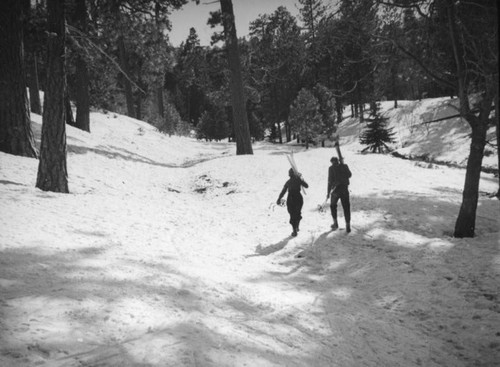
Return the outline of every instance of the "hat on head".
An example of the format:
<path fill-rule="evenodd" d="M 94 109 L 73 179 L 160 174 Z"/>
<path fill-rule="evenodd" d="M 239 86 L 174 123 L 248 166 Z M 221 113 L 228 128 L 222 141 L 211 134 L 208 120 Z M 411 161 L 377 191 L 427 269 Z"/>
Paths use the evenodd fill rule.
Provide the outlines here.
<path fill-rule="evenodd" d="M 332 157 L 330 160 L 331 163 L 336 162 L 338 163 L 339 161 L 340 160 L 336 157 Z"/>

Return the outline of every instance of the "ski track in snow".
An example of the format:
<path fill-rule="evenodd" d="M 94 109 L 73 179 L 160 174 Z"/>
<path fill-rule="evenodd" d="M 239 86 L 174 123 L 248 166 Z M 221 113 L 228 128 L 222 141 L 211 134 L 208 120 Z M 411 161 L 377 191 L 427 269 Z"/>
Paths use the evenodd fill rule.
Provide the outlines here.
<path fill-rule="evenodd" d="M 460 202 L 464 171 L 440 166 L 431 169 L 386 156 L 357 154 L 356 144 L 341 147 L 352 172 L 351 191 L 353 232 L 346 234 L 339 204 L 340 230 L 330 231 L 330 213 L 320 214 L 316 208 L 326 195 L 326 175 L 332 148 L 304 150 L 300 147 L 256 143 L 254 156 L 234 156 L 233 144 L 200 142 L 161 135 L 146 124 L 122 116 L 94 114 L 91 136 L 68 127 L 70 195 L 50 193 L 34 189 L 38 161 L 2 154 L 0 158 L 0 203 L 2 208 L 0 242 L 0 366 L 489 366 L 500 360 L 499 280 L 500 275 L 498 201 L 480 197 L 476 239 L 454 239 L 450 236 Z M 272 206 L 287 177 L 288 164 L 283 154 L 293 149 L 298 167 L 311 187 L 304 196 L 303 219 L 298 237 L 292 238 L 286 208 Z M 491 193 L 498 185 L 492 175 L 483 175 L 482 190 Z M 40 117 L 34 116 L 35 135 L 39 138 Z"/>

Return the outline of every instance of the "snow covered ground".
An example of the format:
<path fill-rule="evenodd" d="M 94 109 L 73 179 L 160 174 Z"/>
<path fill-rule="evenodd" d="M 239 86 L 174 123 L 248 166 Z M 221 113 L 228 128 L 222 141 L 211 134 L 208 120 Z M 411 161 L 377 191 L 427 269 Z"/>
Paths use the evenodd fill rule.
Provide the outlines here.
<path fill-rule="evenodd" d="M 0 366 L 354 366 L 497 366 L 500 359 L 500 242 L 499 201 L 487 196 L 498 189 L 498 178 L 483 173 L 475 239 L 455 239 L 451 237 L 461 200 L 465 169 L 426 164 L 382 155 L 359 154 L 358 128 L 348 119 L 341 130 L 343 152 L 353 174 L 351 188 L 353 232 L 346 234 L 340 209 L 340 231 L 330 232 L 331 216 L 316 210 L 326 197 L 328 161 L 335 151 L 331 148 L 305 149 L 295 145 L 254 144 L 254 156 L 236 156 L 234 144 L 205 142 L 162 135 L 145 123 L 114 114 L 91 114 L 91 135 L 67 126 L 70 194 L 45 193 L 35 188 L 38 161 L 0 153 Z M 392 124 L 397 124 L 400 148 L 413 155 L 428 154 L 435 160 L 463 163 L 469 153 L 463 126 L 438 137 L 438 130 L 409 130 L 422 116 L 402 114 L 386 105 Z M 283 153 L 291 151 L 308 184 L 299 236 L 292 238 L 286 209 L 273 205 L 287 177 L 288 163 Z M 41 117 L 32 114 L 34 132 L 39 141 Z M 494 167 L 496 156 L 489 155 L 484 164 Z M 401 107 L 415 113 L 417 107 Z"/>

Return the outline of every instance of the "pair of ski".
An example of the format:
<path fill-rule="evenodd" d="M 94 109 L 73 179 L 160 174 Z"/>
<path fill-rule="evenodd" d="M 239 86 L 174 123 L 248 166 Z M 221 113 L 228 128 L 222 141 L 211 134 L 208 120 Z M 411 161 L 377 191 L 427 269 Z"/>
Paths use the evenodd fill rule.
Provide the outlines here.
<path fill-rule="evenodd" d="M 339 141 L 340 141 L 340 137 L 338 133 L 335 133 L 331 135 L 330 139 L 334 142 L 334 146 L 336 150 L 339 161 L 343 165 L 344 161 L 342 154 L 340 150 L 340 146 Z M 298 175 L 299 173 L 297 166 L 297 165 L 294 158 L 293 151 L 289 152 L 291 153 L 285 153 L 286 156 L 295 174 Z M 330 199 L 326 199 L 324 203 L 318 205 L 318 211 L 323 214 L 326 210 L 328 206 L 328 200 Z M 306 191 L 302 186 L 302 190 L 305 195 Z"/>
<path fill-rule="evenodd" d="M 334 141 L 334 145 L 340 164 L 344 164 L 344 160 L 342 154 L 340 150 L 340 146 L 339 141 L 340 141 L 340 137 L 338 133 L 335 133 L 331 135 L 330 140 Z M 321 214 L 326 213 L 327 209 L 329 205 L 328 202 L 331 195 L 329 195 L 327 199 L 321 204 L 317 205 L 318 210 Z"/>
<path fill-rule="evenodd" d="M 285 153 L 286 156 L 296 176 L 300 175 L 294 158 L 293 151 L 289 152 L 291 153 Z M 301 187 L 303 193 L 306 194 L 305 188 L 303 187 Z"/>

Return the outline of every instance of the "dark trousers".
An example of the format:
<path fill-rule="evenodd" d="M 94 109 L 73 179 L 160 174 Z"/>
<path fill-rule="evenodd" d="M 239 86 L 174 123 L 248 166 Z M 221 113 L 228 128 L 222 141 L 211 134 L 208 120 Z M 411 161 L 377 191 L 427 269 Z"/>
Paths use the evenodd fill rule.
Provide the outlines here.
<path fill-rule="evenodd" d="M 299 224 L 302 218 L 301 215 L 301 211 L 303 204 L 303 198 L 301 194 L 294 196 L 288 196 L 287 201 L 287 206 L 288 212 L 290 215 L 290 220 L 289 222 L 292 226 L 295 231 L 299 226 Z"/>
<path fill-rule="evenodd" d="M 344 213 L 346 223 L 350 223 L 351 218 L 350 205 L 349 191 L 347 186 L 341 185 L 343 186 L 336 187 L 331 194 L 331 202 L 330 207 L 332 216 L 334 221 L 337 222 L 337 204 L 340 199 Z"/>

